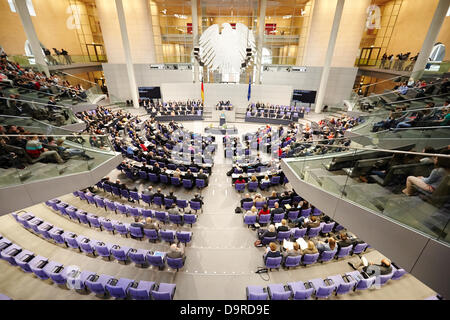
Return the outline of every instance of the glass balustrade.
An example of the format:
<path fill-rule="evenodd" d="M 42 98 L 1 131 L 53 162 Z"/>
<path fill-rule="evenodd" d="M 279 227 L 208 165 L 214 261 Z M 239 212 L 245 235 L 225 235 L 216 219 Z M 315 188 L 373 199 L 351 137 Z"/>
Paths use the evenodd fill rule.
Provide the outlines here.
<path fill-rule="evenodd" d="M 359 206 L 375 214 L 386 217 L 433 238 L 450 243 L 449 227 L 450 217 L 450 156 L 441 154 L 429 154 L 381 149 L 355 148 L 349 147 L 345 152 L 307 157 L 285 159 L 286 163 L 302 181 L 315 186 L 325 191 Z M 420 177 L 428 177 L 434 169 L 441 176 L 431 190 Z M 438 152 L 443 152 L 450 144 L 450 137 L 432 142 L 426 139 L 428 144 L 434 144 Z M 411 181 L 411 187 L 405 190 L 407 181 Z M 409 195 L 403 194 L 404 189 Z"/>
<path fill-rule="evenodd" d="M 79 173 L 92 170 L 117 155 L 110 141 L 106 135 L 82 135 L 78 134 L 64 135 L 46 135 L 27 134 L 23 135 L 0 135 L 0 148 L 6 151 L 2 153 L 0 164 L 0 188 L 42 180 L 72 174 Z M 35 151 L 40 148 L 41 145 L 43 149 L 39 152 Z"/>

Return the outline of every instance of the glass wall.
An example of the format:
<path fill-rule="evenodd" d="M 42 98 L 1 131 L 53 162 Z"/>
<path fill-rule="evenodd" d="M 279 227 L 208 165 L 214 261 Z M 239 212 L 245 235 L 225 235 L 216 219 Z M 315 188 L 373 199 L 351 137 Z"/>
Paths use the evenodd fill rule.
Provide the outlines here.
<path fill-rule="evenodd" d="M 187 0 L 152 0 L 150 3 L 156 54 L 157 63 L 190 63 L 193 49 L 192 42 L 192 24 L 191 1 Z"/>

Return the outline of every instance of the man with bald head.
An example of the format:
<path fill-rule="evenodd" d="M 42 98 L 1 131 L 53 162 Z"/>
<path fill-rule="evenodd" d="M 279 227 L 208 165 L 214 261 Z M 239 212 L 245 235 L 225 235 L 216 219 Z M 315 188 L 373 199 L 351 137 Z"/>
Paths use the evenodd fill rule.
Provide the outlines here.
<path fill-rule="evenodd" d="M 348 262 L 349 265 L 356 270 L 366 272 L 369 276 L 384 275 L 390 274 L 392 272 L 392 268 L 391 264 L 389 260 L 385 258 L 381 259 L 380 264 L 374 264 L 373 262 L 369 262 L 368 266 L 363 266 L 363 262 L 361 258 L 357 263 Z"/>

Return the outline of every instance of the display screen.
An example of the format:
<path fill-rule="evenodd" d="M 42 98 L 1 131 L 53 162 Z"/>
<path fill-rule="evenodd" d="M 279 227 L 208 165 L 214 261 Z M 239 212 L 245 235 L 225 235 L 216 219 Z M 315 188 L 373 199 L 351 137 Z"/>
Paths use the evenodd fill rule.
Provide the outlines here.
<path fill-rule="evenodd" d="M 294 89 L 293 94 L 293 100 L 302 102 L 307 103 L 315 103 L 316 95 L 316 91 L 306 90 L 300 90 Z"/>
<path fill-rule="evenodd" d="M 161 96 L 160 87 L 140 87 L 138 88 L 139 94 L 139 98 L 141 98 L 146 99 L 144 98 L 153 99 L 161 99 Z"/>

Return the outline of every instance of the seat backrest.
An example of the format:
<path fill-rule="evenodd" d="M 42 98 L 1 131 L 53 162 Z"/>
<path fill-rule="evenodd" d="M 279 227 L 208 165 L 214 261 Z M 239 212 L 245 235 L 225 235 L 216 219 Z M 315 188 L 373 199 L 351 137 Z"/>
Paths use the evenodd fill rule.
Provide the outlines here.
<path fill-rule="evenodd" d="M 153 298 L 156 300 L 171 300 L 172 298 L 170 292 L 160 292 L 153 290 L 152 293 Z"/>

